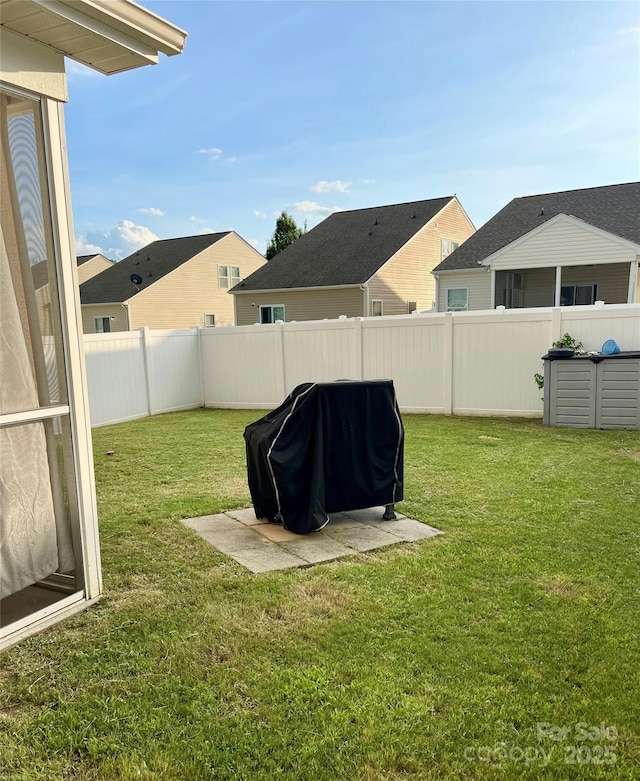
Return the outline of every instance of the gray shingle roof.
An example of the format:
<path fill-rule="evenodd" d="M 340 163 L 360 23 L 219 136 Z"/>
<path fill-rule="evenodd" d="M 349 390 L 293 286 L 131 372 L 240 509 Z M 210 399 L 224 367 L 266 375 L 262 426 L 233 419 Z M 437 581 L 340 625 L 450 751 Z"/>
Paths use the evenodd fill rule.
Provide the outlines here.
<path fill-rule="evenodd" d="M 97 257 L 106 257 L 98 253 L 88 254 L 90 255 L 76 256 L 77 267 Z M 106 258 L 104 259 L 111 260 Z"/>
<path fill-rule="evenodd" d="M 414 235 L 452 200 L 453 196 L 442 198 L 340 212 L 331 215 L 235 287 L 232 292 L 358 284 L 363 284 Z"/>
<path fill-rule="evenodd" d="M 218 233 L 171 239 L 158 240 L 146 246 L 80 285 L 80 296 L 82 304 L 121 302 L 130 299 L 138 293 L 148 288 L 157 281 L 202 251 L 228 235 L 230 231 Z M 142 282 L 136 286 L 130 280 L 131 274 L 136 274 L 142 278 Z"/>
<path fill-rule="evenodd" d="M 450 270 L 478 268 L 478 264 L 490 255 L 561 213 L 573 216 L 605 231 L 640 244 L 640 182 L 629 183 L 515 198 L 434 269 L 434 273 Z"/>

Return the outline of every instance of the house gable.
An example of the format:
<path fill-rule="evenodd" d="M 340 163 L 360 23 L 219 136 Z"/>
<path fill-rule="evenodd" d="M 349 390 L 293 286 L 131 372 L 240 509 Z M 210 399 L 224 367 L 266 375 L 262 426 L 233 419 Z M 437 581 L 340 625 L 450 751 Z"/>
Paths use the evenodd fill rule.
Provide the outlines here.
<path fill-rule="evenodd" d="M 508 270 L 562 266 L 581 266 L 632 262 L 640 252 L 640 245 L 610 233 L 570 215 L 559 214 L 492 254 L 482 261 L 481 265 L 490 267 L 495 270 Z"/>
<path fill-rule="evenodd" d="M 476 230 L 455 196 L 424 226 L 407 241 L 368 281 L 369 301 L 378 300 L 383 301 L 383 313 L 387 315 L 408 314 L 408 302 L 414 302 L 417 310 L 429 310 L 436 306 L 435 280 L 431 271 L 441 260 L 442 239 L 448 239 L 461 244 Z"/>
<path fill-rule="evenodd" d="M 234 303 L 228 289 L 219 287 L 218 276 L 218 265 L 239 266 L 240 277 L 247 276 L 255 271 L 266 262 L 260 254 L 239 236 L 232 232 L 201 251 L 126 301 L 129 312 L 129 328 L 134 329 L 144 326 L 151 328 L 185 328 L 204 324 L 204 314 L 215 314 L 215 325 L 234 324 Z"/>

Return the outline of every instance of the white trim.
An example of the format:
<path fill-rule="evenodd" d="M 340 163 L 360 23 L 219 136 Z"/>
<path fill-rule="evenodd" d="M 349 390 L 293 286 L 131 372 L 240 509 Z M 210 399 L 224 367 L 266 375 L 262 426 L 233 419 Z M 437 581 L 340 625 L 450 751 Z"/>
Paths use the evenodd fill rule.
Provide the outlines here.
<path fill-rule="evenodd" d="M 263 323 L 262 318 L 262 309 L 274 309 L 277 307 L 281 307 L 283 311 L 283 316 L 282 321 L 285 321 L 286 317 L 286 308 L 284 304 L 259 304 L 259 325 L 271 325 L 276 323 L 281 319 L 275 320 L 275 311 L 271 313 L 274 318 L 270 323 Z"/>
<path fill-rule="evenodd" d="M 445 295 L 444 300 L 445 308 L 445 312 L 451 313 L 454 312 L 469 311 L 469 290 L 468 286 L 458 285 L 460 286 L 453 286 L 445 288 Z M 450 309 L 448 299 L 448 293 L 452 290 L 466 290 L 466 305 L 464 309 Z"/>
<path fill-rule="evenodd" d="M 380 317 L 384 316 L 384 299 L 370 299 L 370 310 L 367 316 L 374 317 Z M 380 303 L 380 315 L 375 315 L 373 312 L 374 304 Z"/>
<path fill-rule="evenodd" d="M 62 405 L 52 405 L 31 410 L 20 412 L 8 413 L 0 415 L 0 427 L 17 425 L 49 419 L 63 415 L 68 415 L 70 410 L 68 405 L 64 404 Z"/>
<path fill-rule="evenodd" d="M 559 265 L 557 265 L 555 271 L 556 271 L 555 278 L 554 305 L 553 303 L 553 307 L 559 307 L 561 298 L 562 274 L 562 267 Z"/>
<path fill-rule="evenodd" d="M 640 251 L 640 244 L 635 243 L 604 230 L 571 215 L 560 213 L 506 245 L 478 263 L 482 266 L 490 266 L 495 260 L 531 238 L 553 226 L 560 222 L 563 222 L 583 229 L 594 234 L 618 244 L 623 247 Z M 574 259 L 566 263 L 561 265 L 576 265 Z M 601 264 L 606 266 L 606 262 Z M 547 265 L 541 267 L 548 267 Z"/>
<path fill-rule="evenodd" d="M 491 267 L 490 274 L 491 272 L 490 287 L 490 308 L 495 310 L 496 306 L 495 300 L 496 298 L 496 270 Z"/>
<path fill-rule="evenodd" d="M 99 597 L 87 599 L 82 591 L 61 599 L 50 605 L 0 629 L 0 651 L 4 651 L 25 638 L 40 632 L 64 619 L 82 611 L 98 601 Z"/>
<path fill-rule="evenodd" d="M 640 258 L 636 258 L 636 260 L 631 262 L 630 266 L 630 270 L 627 303 L 634 303 L 636 292 L 636 288 L 639 268 L 640 262 Z"/>
<path fill-rule="evenodd" d="M 73 448 L 74 467 L 84 570 L 84 583 L 86 599 L 94 599 L 102 593 L 102 583 L 94 470 L 87 383 L 78 289 L 77 268 L 65 139 L 63 106 L 50 99 L 43 99 L 44 140 L 53 237 L 61 303 L 61 312 Z"/>

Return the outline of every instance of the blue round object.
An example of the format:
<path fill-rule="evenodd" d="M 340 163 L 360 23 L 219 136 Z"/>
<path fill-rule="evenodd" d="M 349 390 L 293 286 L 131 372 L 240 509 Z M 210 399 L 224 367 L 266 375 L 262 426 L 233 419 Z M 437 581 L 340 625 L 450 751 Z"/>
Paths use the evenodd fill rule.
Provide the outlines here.
<path fill-rule="evenodd" d="M 601 353 L 604 355 L 614 355 L 620 353 L 620 349 L 616 342 L 612 339 L 608 339 L 610 340 L 605 341 L 601 349 Z"/>

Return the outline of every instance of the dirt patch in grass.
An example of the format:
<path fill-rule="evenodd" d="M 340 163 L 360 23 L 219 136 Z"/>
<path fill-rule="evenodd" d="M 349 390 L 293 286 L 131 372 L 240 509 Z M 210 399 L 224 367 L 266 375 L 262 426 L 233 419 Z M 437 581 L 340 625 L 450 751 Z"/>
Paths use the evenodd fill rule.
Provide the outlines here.
<path fill-rule="evenodd" d="M 624 448 L 617 451 L 613 454 L 622 458 L 626 458 L 636 462 L 640 462 L 640 450 L 633 450 L 629 448 Z"/>
<path fill-rule="evenodd" d="M 563 597 L 570 599 L 574 599 L 580 596 L 579 592 L 569 583 L 565 580 L 552 576 L 552 577 L 542 580 L 539 585 L 546 593 Z"/>
<path fill-rule="evenodd" d="M 286 601 L 268 607 L 263 611 L 262 618 L 268 622 L 275 621 L 290 624 L 298 624 L 311 620 L 328 620 L 343 615 L 353 603 L 353 597 L 343 589 L 332 583 L 321 581 L 311 581 L 291 584 Z"/>

